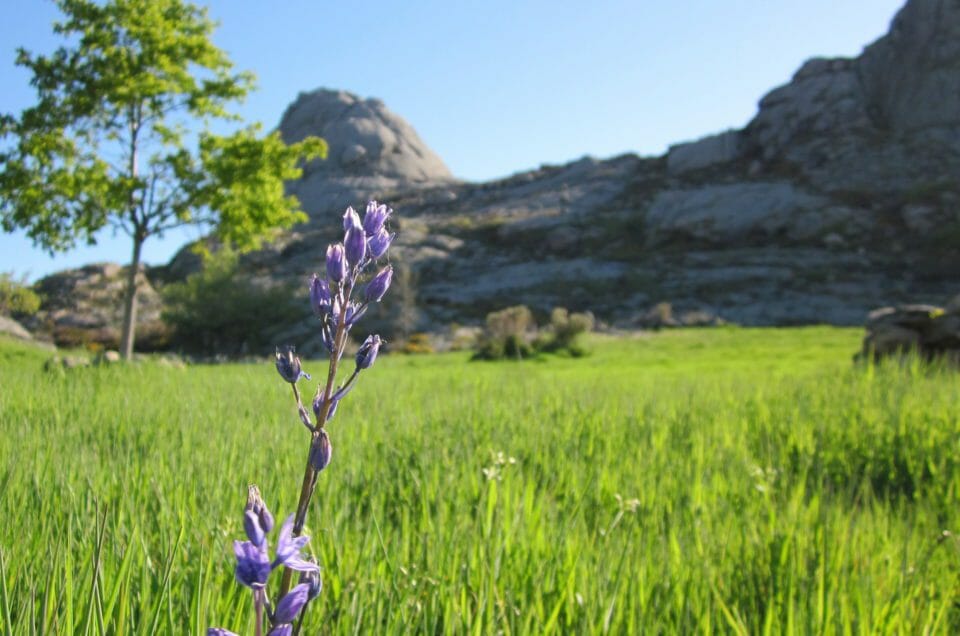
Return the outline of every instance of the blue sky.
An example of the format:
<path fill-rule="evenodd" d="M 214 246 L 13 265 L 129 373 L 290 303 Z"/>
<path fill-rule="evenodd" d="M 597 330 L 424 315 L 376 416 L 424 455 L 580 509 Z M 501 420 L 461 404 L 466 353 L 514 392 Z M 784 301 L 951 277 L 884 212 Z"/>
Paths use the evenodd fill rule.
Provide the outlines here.
<path fill-rule="evenodd" d="M 207 3 L 211 16 L 220 23 L 213 40 L 230 54 L 238 68 L 252 70 L 258 76 L 258 89 L 237 112 L 272 129 L 298 92 L 324 86 L 377 97 L 410 122 L 459 178 L 482 181 L 549 163 L 560 163 L 586 155 L 606 157 L 625 152 L 661 154 L 669 144 L 744 124 L 755 114 L 757 101 L 768 90 L 786 81 L 806 58 L 855 54 L 885 32 L 902 0 L 650 0 L 444 2 L 440 1 L 375 2 L 220 0 Z M 40 0 L 4 0 L 0 34 L 0 112 L 19 113 L 34 97 L 26 72 L 13 65 L 15 47 L 22 46 L 33 52 L 49 52 L 59 43 L 49 28 L 57 13 L 52 3 Z M 83 247 L 51 259 L 20 234 L 0 234 L 0 270 L 37 277 L 58 269 L 102 260 L 126 261 L 130 250 L 127 238 L 104 233 L 95 247 Z M 187 230 L 148 240 L 144 250 L 147 263 L 162 263 L 198 232 Z"/>

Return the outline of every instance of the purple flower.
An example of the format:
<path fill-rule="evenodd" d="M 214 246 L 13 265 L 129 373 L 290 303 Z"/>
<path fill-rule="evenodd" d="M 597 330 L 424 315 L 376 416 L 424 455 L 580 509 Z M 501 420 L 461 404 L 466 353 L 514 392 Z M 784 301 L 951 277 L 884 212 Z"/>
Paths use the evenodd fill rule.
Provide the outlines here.
<path fill-rule="evenodd" d="M 366 255 L 366 238 L 362 228 L 350 228 L 346 233 L 344 241 L 346 257 L 349 267 L 354 268 L 358 267 L 363 261 Z"/>
<path fill-rule="evenodd" d="M 268 632 L 267 636 L 292 636 L 292 624 L 279 624 L 274 627 Z"/>
<path fill-rule="evenodd" d="M 349 302 L 345 314 L 346 326 L 348 329 L 354 325 L 366 312 L 367 308 L 364 306 L 357 306 L 354 302 Z"/>
<path fill-rule="evenodd" d="M 312 442 L 309 454 L 309 460 L 311 465 L 316 472 L 320 472 L 329 465 L 332 455 L 332 446 L 330 442 L 328 434 L 321 427 L 317 439 Z"/>
<path fill-rule="evenodd" d="M 356 355 L 357 370 L 367 369 L 374 363 L 380 348 L 383 342 L 379 336 L 375 334 L 367 337 L 359 349 Z"/>
<path fill-rule="evenodd" d="M 362 224 L 359 216 L 352 206 L 348 206 L 343 216 L 343 228 L 346 233 L 353 228 L 362 229 Z"/>
<path fill-rule="evenodd" d="M 337 409 L 339 402 L 346 393 L 338 391 L 331 398 L 331 403 L 325 421 L 331 421 Z M 323 396 L 317 396 L 313 402 L 313 410 L 316 417 L 319 418 L 320 416 L 323 403 Z"/>
<path fill-rule="evenodd" d="M 237 559 L 236 578 L 241 584 L 254 589 L 265 587 L 271 569 L 271 564 L 267 555 L 251 542 L 247 541 L 234 541 L 234 551 Z"/>
<path fill-rule="evenodd" d="M 395 235 L 389 233 L 382 227 L 377 233 L 373 235 L 368 239 L 367 246 L 370 258 L 377 259 L 384 255 L 389 248 Z"/>
<path fill-rule="evenodd" d="M 265 533 L 263 528 L 261 527 L 258 515 L 250 509 L 244 513 L 244 528 L 248 538 L 252 543 L 262 550 L 266 548 L 265 541 Z"/>
<path fill-rule="evenodd" d="M 314 599 L 322 592 L 322 582 L 318 569 L 306 572 L 302 572 L 299 578 L 299 583 L 308 585 L 309 591 L 308 597 L 310 601 Z"/>
<path fill-rule="evenodd" d="M 251 511 L 256 514 L 260 527 L 265 534 L 271 532 L 274 526 L 274 519 L 266 505 L 263 501 L 258 488 L 254 485 L 248 486 L 248 496 L 247 503 L 244 509 L 245 513 Z"/>
<path fill-rule="evenodd" d="M 319 568 L 318 566 L 303 559 L 301 553 L 302 548 L 310 541 L 308 536 L 293 537 L 294 514 L 290 514 L 281 527 L 277 545 L 276 556 L 271 567 L 285 566 L 296 571 L 306 571 Z"/>
<path fill-rule="evenodd" d="M 310 375 L 302 370 L 300 359 L 295 354 L 295 348 L 290 346 L 285 346 L 276 349 L 276 367 L 279 373 L 284 380 L 292 384 L 296 383 L 302 376 L 310 380 Z"/>
<path fill-rule="evenodd" d="M 328 246 L 326 257 L 326 267 L 328 275 L 331 281 L 338 283 L 344 279 L 347 271 L 347 266 L 345 258 L 344 247 L 341 243 Z"/>
<path fill-rule="evenodd" d="M 392 266 L 388 266 L 380 270 L 368 284 L 365 289 L 365 298 L 367 302 L 378 302 L 383 298 L 390 286 L 393 272 Z"/>
<path fill-rule="evenodd" d="M 305 584 L 298 584 L 278 602 L 274 617 L 274 623 L 292 623 L 301 610 L 309 600 L 309 585 Z"/>
<path fill-rule="evenodd" d="M 316 314 L 321 316 L 329 312 L 331 305 L 331 295 L 329 285 L 326 280 L 323 279 L 316 274 L 314 274 L 310 284 L 310 299 L 313 309 Z"/>
<path fill-rule="evenodd" d="M 237 634 L 231 631 L 227 630 L 223 628 L 208 628 L 207 632 L 207 636 L 238 636 Z"/>
<path fill-rule="evenodd" d="M 393 211 L 385 205 L 378 205 L 376 201 L 370 201 L 367 205 L 363 220 L 363 228 L 368 236 L 373 236 L 379 233 L 383 228 L 386 221 L 390 216 Z"/>

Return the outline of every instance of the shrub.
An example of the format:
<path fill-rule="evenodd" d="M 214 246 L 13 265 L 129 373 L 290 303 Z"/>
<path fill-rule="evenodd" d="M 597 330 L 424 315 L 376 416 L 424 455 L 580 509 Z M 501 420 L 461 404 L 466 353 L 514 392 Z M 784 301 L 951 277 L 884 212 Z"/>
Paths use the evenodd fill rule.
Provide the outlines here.
<path fill-rule="evenodd" d="M 407 354 L 429 354 L 435 351 L 428 334 L 424 333 L 415 333 L 410 336 L 403 345 L 400 352 Z"/>
<path fill-rule="evenodd" d="M 559 307 L 552 310 L 549 329 L 549 336 L 543 345 L 543 349 L 547 351 L 566 351 L 576 356 L 585 354 L 585 350 L 581 344 L 582 334 L 592 331 L 594 324 L 594 317 L 590 312 L 578 313 L 570 313 L 565 308 Z"/>
<path fill-rule="evenodd" d="M 474 359 L 488 359 L 515 358 L 519 359 L 531 356 L 535 352 L 531 344 L 536 332 L 536 325 L 531 311 L 525 306 L 520 305 L 487 314 L 485 329 L 478 339 Z"/>
<path fill-rule="evenodd" d="M 40 298 L 27 284 L 25 278 L 16 279 L 12 273 L 0 273 L 0 315 L 15 316 L 30 316 L 36 313 L 40 307 Z"/>
<path fill-rule="evenodd" d="M 176 348 L 193 353 L 208 355 L 234 355 L 255 352 L 267 352 L 273 349 L 272 335 L 304 318 L 302 307 L 289 288 L 282 286 L 267 287 L 259 284 L 250 277 L 239 272 L 237 254 L 228 250 L 222 250 L 216 254 L 207 258 L 202 270 L 187 277 L 184 282 L 167 285 L 163 291 L 165 306 L 163 317 L 173 330 L 171 344 Z"/>

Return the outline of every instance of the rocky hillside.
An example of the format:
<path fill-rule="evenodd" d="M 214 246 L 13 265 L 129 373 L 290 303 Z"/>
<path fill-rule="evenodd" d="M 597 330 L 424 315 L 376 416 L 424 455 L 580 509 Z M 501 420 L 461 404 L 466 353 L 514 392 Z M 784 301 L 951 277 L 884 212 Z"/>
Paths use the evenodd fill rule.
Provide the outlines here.
<path fill-rule="evenodd" d="M 379 316 L 388 330 L 440 329 L 451 322 L 475 322 L 492 309 L 522 302 L 542 311 L 558 305 L 594 312 L 607 323 L 630 327 L 652 304 L 669 300 L 677 311 L 704 311 L 738 323 L 756 325 L 817 323 L 860 324 L 873 306 L 906 302 L 943 302 L 957 293 L 960 269 L 960 4 L 955 0 L 910 0 L 894 19 L 889 32 L 855 58 L 811 59 L 789 81 L 761 98 L 757 115 L 747 126 L 671 147 L 665 156 L 650 158 L 627 155 L 604 160 L 586 158 L 562 166 L 547 166 L 489 183 L 459 183 L 409 126 L 377 100 L 363 100 L 348 93 L 320 90 L 300 95 L 283 116 L 280 129 L 289 141 L 317 133 L 331 142 L 330 160 L 309 166 L 303 180 L 289 185 L 313 219 L 266 249 L 246 258 L 244 268 L 270 281 L 303 281 L 321 266 L 322 255 L 344 205 L 362 206 L 369 197 L 387 201 L 396 210 L 398 289 Z M 178 279 L 197 266 L 184 252 L 161 275 Z M 281 335 L 300 343 L 313 331 L 307 316 L 302 330 Z"/>

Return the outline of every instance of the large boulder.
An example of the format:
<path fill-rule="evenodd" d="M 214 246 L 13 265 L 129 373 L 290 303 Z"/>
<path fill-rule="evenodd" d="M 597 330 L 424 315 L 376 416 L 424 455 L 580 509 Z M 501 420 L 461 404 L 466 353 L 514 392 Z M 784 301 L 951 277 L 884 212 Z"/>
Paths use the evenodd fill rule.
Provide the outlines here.
<path fill-rule="evenodd" d="M 959 303 L 952 302 L 945 308 L 924 304 L 913 304 L 882 307 L 871 312 L 867 320 L 865 337 L 858 357 L 880 359 L 893 355 L 916 353 L 927 359 L 943 358 L 960 363 L 960 310 Z"/>
<path fill-rule="evenodd" d="M 329 145 L 328 159 L 315 161 L 306 166 L 301 179 L 288 185 L 289 192 L 298 197 L 305 211 L 313 217 L 326 215 L 349 204 L 356 205 L 394 191 L 454 182 L 454 178 L 442 161 L 420 138 L 416 131 L 403 119 L 391 111 L 378 99 L 364 99 L 346 91 L 319 89 L 300 94 L 284 113 L 278 128 L 285 142 L 293 143 L 311 135 L 323 137 Z"/>

